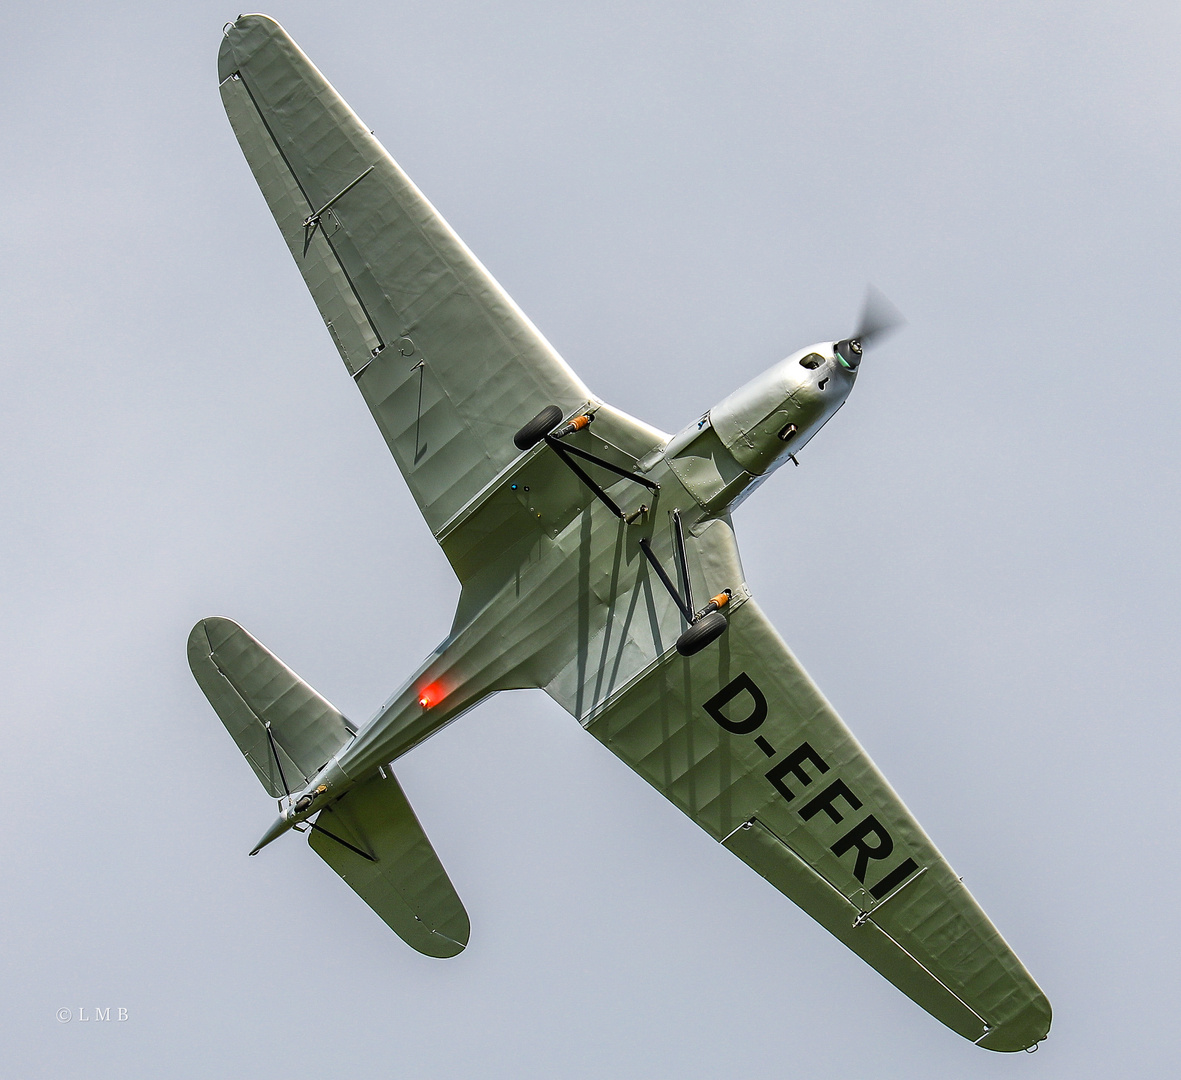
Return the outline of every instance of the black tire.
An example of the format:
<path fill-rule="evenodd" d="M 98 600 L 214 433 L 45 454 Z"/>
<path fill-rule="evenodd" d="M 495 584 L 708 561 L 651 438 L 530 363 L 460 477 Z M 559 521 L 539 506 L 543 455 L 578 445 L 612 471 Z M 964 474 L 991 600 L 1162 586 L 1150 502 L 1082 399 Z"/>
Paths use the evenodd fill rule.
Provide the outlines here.
<path fill-rule="evenodd" d="M 725 632 L 728 627 L 728 620 L 721 611 L 712 611 L 686 629 L 676 642 L 676 649 L 682 655 L 688 657 L 700 652 Z"/>
<path fill-rule="evenodd" d="M 563 415 L 562 411 L 557 405 L 550 405 L 540 412 L 517 432 L 513 440 L 516 447 L 522 451 L 528 450 L 542 440 L 546 434 L 553 430 L 561 420 Z"/>

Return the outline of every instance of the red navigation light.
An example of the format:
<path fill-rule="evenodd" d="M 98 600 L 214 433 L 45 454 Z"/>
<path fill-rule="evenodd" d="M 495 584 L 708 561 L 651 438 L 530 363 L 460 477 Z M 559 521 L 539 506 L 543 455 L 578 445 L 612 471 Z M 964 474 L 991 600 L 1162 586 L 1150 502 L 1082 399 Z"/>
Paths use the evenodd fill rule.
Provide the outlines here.
<path fill-rule="evenodd" d="M 424 709 L 429 709 L 440 701 L 444 695 L 440 686 L 436 683 L 432 683 L 421 690 L 418 699 L 419 705 Z"/>

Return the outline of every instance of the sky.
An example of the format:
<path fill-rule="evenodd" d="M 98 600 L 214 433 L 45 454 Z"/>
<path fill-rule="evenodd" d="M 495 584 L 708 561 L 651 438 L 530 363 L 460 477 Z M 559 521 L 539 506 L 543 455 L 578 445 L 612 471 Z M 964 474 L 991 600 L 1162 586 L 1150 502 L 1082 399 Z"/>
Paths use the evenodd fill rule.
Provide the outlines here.
<path fill-rule="evenodd" d="M 870 281 L 907 315 L 908 327 L 870 355 L 842 413 L 735 514 L 748 585 L 798 656 L 1047 993 L 1056 1013 L 1051 1035 L 1034 1056 L 982 1052 L 929 1017 L 649 788 L 540 692 L 498 695 L 399 761 L 397 772 L 472 918 L 470 947 L 445 962 L 413 953 L 294 835 L 247 859 L 275 811 L 188 672 L 184 641 L 201 616 L 236 619 L 353 719 L 365 721 L 446 633 L 459 590 L 319 319 L 227 124 L 215 84 L 220 27 L 239 12 L 209 3 L 64 3 L 11 9 L 0 44 L 0 204 L 4 209 L 0 334 L 0 632 L 5 827 L 0 832 L 0 1035 L 7 1075 L 29 1078 L 320 1074 L 366 1078 L 1055 1078 L 1175 1076 L 1181 930 L 1169 904 L 1180 892 L 1178 508 L 1180 9 L 1164 2 L 799 3 L 283 2 L 270 9 L 581 377 L 604 400 L 671 432 L 792 351 L 850 333 Z"/>

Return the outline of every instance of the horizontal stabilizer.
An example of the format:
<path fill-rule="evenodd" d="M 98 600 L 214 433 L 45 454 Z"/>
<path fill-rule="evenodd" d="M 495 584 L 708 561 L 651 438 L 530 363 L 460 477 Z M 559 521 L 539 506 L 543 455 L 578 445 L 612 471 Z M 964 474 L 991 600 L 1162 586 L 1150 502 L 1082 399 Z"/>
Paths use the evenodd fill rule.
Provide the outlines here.
<path fill-rule="evenodd" d="M 227 619 L 215 617 L 202 620 L 193 629 L 188 640 L 188 658 L 193 675 L 263 785 L 273 797 L 301 790 L 352 737 L 355 730 L 343 715 L 241 627 Z"/>
<path fill-rule="evenodd" d="M 378 776 L 355 787 L 320 813 L 308 837 L 311 846 L 409 946 L 426 955 L 443 958 L 459 954 L 469 941 L 470 926 L 467 914 L 397 780 L 392 775 Z"/>

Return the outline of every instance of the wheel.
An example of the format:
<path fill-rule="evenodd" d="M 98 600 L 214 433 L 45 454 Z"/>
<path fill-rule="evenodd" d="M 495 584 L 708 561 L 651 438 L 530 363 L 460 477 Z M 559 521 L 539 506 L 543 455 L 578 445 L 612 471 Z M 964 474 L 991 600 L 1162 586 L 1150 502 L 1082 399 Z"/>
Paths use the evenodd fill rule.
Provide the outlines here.
<path fill-rule="evenodd" d="M 686 629 L 676 642 L 676 649 L 683 656 L 691 656 L 702 650 L 724 633 L 728 627 L 728 620 L 721 611 L 712 611 Z"/>
<path fill-rule="evenodd" d="M 533 447 L 561 421 L 563 414 L 561 409 L 555 405 L 550 405 L 545 408 L 519 430 L 514 437 L 514 444 L 519 450 L 524 451 Z"/>

